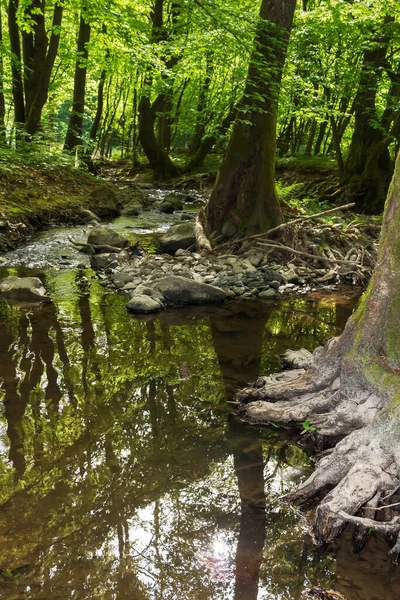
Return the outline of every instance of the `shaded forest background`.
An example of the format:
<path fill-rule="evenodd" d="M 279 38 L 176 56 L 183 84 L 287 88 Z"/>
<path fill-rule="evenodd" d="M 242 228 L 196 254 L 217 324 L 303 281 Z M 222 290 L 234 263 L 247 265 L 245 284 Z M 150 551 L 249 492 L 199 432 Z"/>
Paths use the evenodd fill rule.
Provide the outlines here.
<path fill-rule="evenodd" d="M 171 0 L 108 2 L 77 1 L 55 2 L 47 0 L 25 2 L 11 1 L 1 8 L 1 50 L 0 73 L 3 84 L 0 94 L 0 137 L 3 151 L 68 152 L 80 156 L 89 168 L 93 169 L 93 159 L 130 159 L 135 168 L 147 158 L 158 177 L 166 178 L 200 168 L 210 152 L 219 157 L 224 150 L 243 94 L 259 16 L 259 3 L 248 0 Z M 337 192 L 357 202 L 359 211 L 374 213 L 382 209 L 400 138 L 399 98 L 400 84 L 399 6 L 395 0 L 304 0 L 297 4 L 279 95 L 277 151 L 281 158 L 300 157 L 336 161 L 342 184 Z M 247 101 L 257 106 L 257 90 Z"/>

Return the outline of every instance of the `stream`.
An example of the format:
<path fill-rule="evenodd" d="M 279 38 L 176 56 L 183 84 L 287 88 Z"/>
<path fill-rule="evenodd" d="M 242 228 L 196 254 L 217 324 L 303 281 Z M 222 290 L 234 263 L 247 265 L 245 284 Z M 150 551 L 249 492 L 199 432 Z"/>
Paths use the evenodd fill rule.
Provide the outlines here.
<path fill-rule="evenodd" d="M 165 311 L 154 317 L 134 318 L 125 311 L 126 298 L 107 288 L 89 267 L 87 257 L 77 252 L 68 241 L 68 236 L 83 237 L 85 227 L 61 227 L 39 233 L 23 247 L 7 254 L 0 278 L 13 274 L 41 276 L 54 303 L 38 305 L 15 305 L 0 301 L 0 600 L 207 600 L 297 600 L 305 586 L 318 585 L 339 591 L 348 600 L 387 600 L 400 597 L 398 569 L 392 564 L 384 538 L 371 536 L 361 554 L 354 554 L 350 527 L 336 545 L 323 549 L 315 547 L 298 512 L 278 500 L 312 473 L 313 463 L 306 444 L 298 445 L 299 434 L 276 428 L 254 428 L 239 422 L 230 406 L 237 390 L 260 375 L 279 370 L 278 355 L 289 348 L 314 348 L 342 330 L 357 301 L 354 290 L 272 301 L 237 301 L 218 306 Z M 120 217 L 111 225 L 151 250 L 156 236 L 166 230 L 175 217 L 143 213 L 137 218 Z"/>

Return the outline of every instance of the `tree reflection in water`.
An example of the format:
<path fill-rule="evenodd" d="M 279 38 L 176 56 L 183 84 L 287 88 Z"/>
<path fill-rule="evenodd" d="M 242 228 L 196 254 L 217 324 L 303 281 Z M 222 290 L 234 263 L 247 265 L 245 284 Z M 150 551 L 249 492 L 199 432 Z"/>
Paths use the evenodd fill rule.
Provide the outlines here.
<path fill-rule="evenodd" d="M 239 305 L 165 313 L 159 318 L 136 322 L 125 313 L 124 299 L 106 292 L 88 273 L 64 271 L 46 280 L 55 304 L 32 307 L 0 306 L 0 397 L 2 401 L 0 451 L 0 596 L 7 600 L 23 598 L 171 600 L 298 598 L 304 581 L 330 582 L 335 566 L 332 556 L 316 552 L 291 511 L 277 504 L 277 497 L 292 487 L 308 468 L 308 457 L 279 432 L 250 430 L 235 420 L 226 404 L 239 386 L 277 364 L 276 356 L 290 345 L 312 347 L 336 332 L 337 311 L 332 301 L 291 301 L 279 305 L 267 304 Z"/>

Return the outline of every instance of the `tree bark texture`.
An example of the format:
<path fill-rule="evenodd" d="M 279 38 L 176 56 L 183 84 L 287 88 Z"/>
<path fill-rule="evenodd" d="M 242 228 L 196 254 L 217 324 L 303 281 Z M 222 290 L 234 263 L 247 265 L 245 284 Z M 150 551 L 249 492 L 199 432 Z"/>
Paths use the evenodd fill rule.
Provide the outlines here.
<path fill-rule="evenodd" d="M 342 184 L 346 189 L 345 195 L 347 201 L 355 202 L 357 211 L 369 214 L 378 214 L 382 212 L 393 169 L 389 151 L 390 138 L 388 134 L 387 124 L 379 119 L 376 104 L 376 100 L 379 83 L 387 61 L 386 57 L 390 40 L 390 29 L 391 23 L 386 23 L 383 29 L 372 37 L 373 45 L 364 51 L 363 61 L 358 89 L 354 103 L 355 113 L 354 129 L 348 157 L 344 167 L 344 175 Z"/>
<path fill-rule="evenodd" d="M 14 108 L 14 116 L 17 129 L 17 138 L 18 136 L 18 131 L 25 122 L 25 107 L 24 92 L 22 68 L 21 51 L 19 28 L 17 20 L 18 0 L 10 0 L 8 6 L 8 21 L 10 42 L 11 56 L 12 89 Z"/>
<path fill-rule="evenodd" d="M 31 17 L 34 23 L 33 32 L 28 34 L 24 33 L 23 37 L 24 53 L 26 110 L 26 123 L 25 128 L 28 134 L 33 135 L 39 130 L 43 108 L 47 101 L 51 75 L 58 50 L 63 9 L 62 4 L 56 4 L 54 8 L 50 41 L 47 34 L 44 15 L 45 7 L 45 1 L 37 2 L 32 3 L 30 9 Z"/>
<path fill-rule="evenodd" d="M 244 94 L 239 107 L 239 112 L 234 124 L 232 134 L 207 209 L 208 233 L 230 237 L 238 233 L 255 234 L 280 224 L 283 220 L 275 190 L 275 164 L 277 107 L 280 85 L 286 54 L 286 50 L 292 23 L 296 0 L 262 0 L 253 53 L 250 62 Z"/>
<path fill-rule="evenodd" d="M 400 348 L 399 340 L 400 288 L 400 158 L 399 154 L 386 205 L 378 259 L 371 282 L 355 313 L 348 322 L 342 335 L 328 342 L 322 351 L 314 353 L 313 365 L 306 371 L 292 371 L 259 379 L 253 387 L 241 391 L 240 398 L 246 403 L 242 410 L 245 419 L 254 422 L 274 422 L 289 425 L 307 422 L 316 429 L 316 434 L 332 444 L 341 439 L 330 454 L 321 459 L 314 474 L 296 491 L 288 496 L 289 501 L 303 503 L 314 497 L 322 498 L 314 516 L 314 534 L 318 542 L 330 541 L 339 534 L 347 522 L 395 535 L 400 533 L 400 524 L 398 519 L 383 523 L 372 518 L 355 516 L 362 507 L 369 505 L 377 494 L 383 498 L 393 491 L 400 476 Z M 400 536 L 394 550 L 400 552 Z"/>
<path fill-rule="evenodd" d="M 64 150 L 71 151 L 77 147 L 83 145 L 83 119 L 85 103 L 86 81 L 88 53 L 88 45 L 90 41 L 91 28 L 90 23 L 85 20 L 84 12 L 82 12 L 80 19 L 77 50 L 77 59 L 75 68 L 74 85 L 73 100 L 70 119 L 64 145 Z"/>

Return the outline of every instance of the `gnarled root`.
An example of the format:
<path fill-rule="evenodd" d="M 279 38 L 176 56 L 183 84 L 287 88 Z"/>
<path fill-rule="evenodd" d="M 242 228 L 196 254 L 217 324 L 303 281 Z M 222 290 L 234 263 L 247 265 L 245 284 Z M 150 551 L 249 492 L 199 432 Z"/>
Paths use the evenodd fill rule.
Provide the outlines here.
<path fill-rule="evenodd" d="M 309 370 L 291 371 L 259 379 L 253 387 L 242 391 L 238 397 L 243 401 L 251 401 L 239 407 L 239 412 L 245 420 L 254 423 L 266 423 L 271 422 L 289 425 L 307 422 L 307 427 L 327 441 L 341 439 L 330 454 L 320 460 L 315 471 L 302 486 L 287 496 L 286 500 L 292 503 L 303 504 L 315 498 L 321 499 L 313 518 L 313 533 L 317 543 L 329 542 L 340 534 L 348 521 L 368 529 L 385 532 L 399 537 L 393 552 L 400 552 L 400 517 L 385 507 L 385 522 L 380 520 L 382 507 L 388 504 L 386 499 L 394 494 L 400 475 L 400 425 L 395 414 L 391 413 L 386 395 L 368 387 L 356 370 L 350 371 L 339 340 L 334 340 L 323 353 L 318 354 Z"/>

